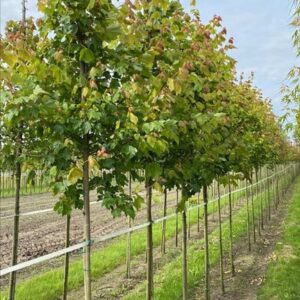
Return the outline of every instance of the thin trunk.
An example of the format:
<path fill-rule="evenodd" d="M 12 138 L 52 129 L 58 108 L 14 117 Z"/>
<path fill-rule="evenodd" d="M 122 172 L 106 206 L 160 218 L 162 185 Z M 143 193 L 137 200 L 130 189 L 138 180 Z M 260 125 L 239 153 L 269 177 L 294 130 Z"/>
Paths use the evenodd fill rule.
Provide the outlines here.
<path fill-rule="evenodd" d="M 152 219 L 152 186 L 148 180 L 146 183 L 146 193 L 147 215 L 147 221 L 149 224 L 147 228 L 147 296 L 146 300 L 151 300 L 154 298 L 153 287 L 153 240 Z"/>
<path fill-rule="evenodd" d="M 235 276 L 234 260 L 233 251 L 233 234 L 232 217 L 232 207 L 231 190 L 231 184 L 229 179 L 229 214 L 229 225 L 230 243 L 230 258 L 231 270 L 232 276 Z"/>
<path fill-rule="evenodd" d="M 178 247 L 178 214 L 176 214 L 176 218 L 175 231 L 175 246 Z M 179 199 L 179 192 L 177 187 L 176 192 L 176 207 L 178 207 Z"/>
<path fill-rule="evenodd" d="M 268 219 L 268 212 L 267 195 L 267 179 L 263 178 L 265 179 L 262 183 L 262 191 L 264 196 L 263 199 L 264 199 L 263 204 L 264 205 L 263 208 L 263 212 L 264 224 L 267 225 Z M 262 180 L 262 177 L 261 178 Z"/>
<path fill-rule="evenodd" d="M 203 188 L 203 192 L 204 210 L 204 238 L 205 258 L 205 299 L 208 300 L 210 299 L 209 282 L 209 253 L 208 234 L 208 197 L 207 188 L 206 184 Z"/>
<path fill-rule="evenodd" d="M 200 206 L 199 208 L 200 202 L 200 193 L 198 193 L 197 198 L 197 206 L 198 204 L 197 213 L 197 231 L 199 234 L 200 230 Z"/>
<path fill-rule="evenodd" d="M 220 198 L 221 200 L 220 193 L 220 185 L 218 181 L 217 185 L 218 201 L 218 215 L 219 233 L 219 247 L 220 251 L 219 253 L 220 267 L 220 271 L 221 289 L 223 294 L 225 293 L 224 276 L 223 257 L 223 252 L 222 233 L 222 226 L 221 211 Z"/>
<path fill-rule="evenodd" d="M 270 191 L 270 184 L 269 173 L 267 169 L 266 189 L 267 189 L 267 199 L 266 197 L 267 201 L 268 211 L 267 218 L 269 222 L 271 219 L 271 206 Z"/>
<path fill-rule="evenodd" d="M 192 211 L 188 210 L 188 239 L 190 239 L 191 235 L 191 218 L 190 216 L 191 212 Z M 188 206 L 189 209 L 190 207 L 190 202 L 191 201 L 187 200 Z"/>
<path fill-rule="evenodd" d="M 259 194 L 260 202 L 260 228 L 263 229 L 264 229 L 264 219 L 263 202 L 263 196 L 264 190 L 262 189 L 262 185 L 260 182 L 260 190 L 259 188 L 260 196 Z M 256 182 L 258 182 L 258 172 L 256 169 L 255 172 Z M 260 175 L 261 173 L 261 168 L 260 170 Z M 261 236 L 261 231 L 260 234 Z M 261 179 L 261 176 L 260 177 Z"/>
<path fill-rule="evenodd" d="M 126 278 L 130 278 L 131 276 L 131 232 L 129 232 L 127 236 L 127 249 L 126 266 Z M 130 172 L 129 174 L 129 179 L 128 194 L 130 198 L 132 195 L 132 180 Z M 129 228 L 131 228 L 132 222 L 131 218 L 129 216 L 128 219 L 128 224 Z"/>
<path fill-rule="evenodd" d="M 84 248 L 83 256 L 84 272 L 84 282 L 85 300 L 91 300 L 91 260 L 90 262 L 91 256 L 91 243 L 90 220 L 90 211 L 89 178 L 89 165 L 88 161 L 89 153 L 89 137 L 87 133 L 84 140 L 85 146 L 83 153 L 83 189 L 84 211 L 84 240 L 88 243 Z"/>
<path fill-rule="evenodd" d="M 257 171 L 255 171 L 255 175 L 256 189 L 256 197 L 257 199 L 261 197 L 261 183 L 258 183 L 258 175 Z M 258 210 L 258 216 L 257 221 L 258 235 L 261 236 L 261 231 L 260 226 L 261 228 L 260 224 L 261 220 L 260 212 L 261 212 L 259 207 Z M 251 187 L 251 194 L 253 191 L 253 187 Z M 252 182 L 253 184 L 253 181 Z"/>
<path fill-rule="evenodd" d="M 63 296 L 63 300 L 65 300 L 67 299 L 68 283 L 69 265 L 69 253 L 67 253 L 65 254 L 64 267 L 64 281 Z M 70 243 L 70 222 L 71 216 L 68 214 L 66 217 L 66 229 L 65 246 L 66 248 L 69 247 Z"/>
<path fill-rule="evenodd" d="M 162 234 L 161 249 L 161 253 L 164 254 L 166 253 L 166 225 L 167 221 L 165 220 L 163 220 L 162 225 Z M 164 191 L 164 198 L 163 213 L 163 217 L 166 217 L 167 213 L 167 188 L 165 188 Z"/>
<path fill-rule="evenodd" d="M 16 174 L 15 207 L 15 211 L 14 220 L 13 235 L 12 256 L 12 261 L 11 265 L 16 265 L 18 260 L 18 248 L 19 226 L 19 222 L 20 204 L 20 200 L 21 178 L 21 163 L 17 161 L 16 166 Z M 10 272 L 9 285 L 9 300 L 14 300 L 15 298 L 16 276 L 16 272 L 12 272 L 11 274 Z M 18 159 L 20 155 L 20 148 L 18 147 L 16 155 Z"/>
<path fill-rule="evenodd" d="M 278 199 L 275 199 L 275 207 L 277 211 L 278 206 L 281 196 L 279 190 L 279 182 L 278 175 L 276 175 L 276 192 L 277 196 L 276 198 Z"/>
<path fill-rule="evenodd" d="M 248 248 L 250 252 L 251 250 L 251 246 L 250 229 L 250 220 L 249 203 L 249 199 L 248 188 L 247 179 L 246 182 L 246 199 L 247 215 L 247 228 L 248 244 Z"/>
<path fill-rule="evenodd" d="M 211 200 L 213 201 L 212 203 L 212 207 L 213 205 L 212 210 L 212 220 L 215 221 L 215 213 L 214 215 L 215 209 L 215 202 L 212 200 L 214 200 L 214 182 L 212 182 L 211 188 L 212 186 L 212 190 L 211 194 L 212 196 Z"/>
<path fill-rule="evenodd" d="M 251 173 L 251 202 L 252 218 L 253 234 L 253 240 L 255 244 L 256 242 L 256 234 L 255 217 L 254 200 L 253 178 L 252 171 Z"/>
<path fill-rule="evenodd" d="M 182 213 L 182 272 L 183 296 L 183 300 L 187 300 L 188 298 L 188 283 L 187 279 L 188 275 L 187 262 L 187 226 L 186 209 L 184 204 L 184 209 Z M 182 190 L 182 200 L 185 204 L 188 200 L 188 198 L 185 194 L 185 192 L 183 188 Z"/>

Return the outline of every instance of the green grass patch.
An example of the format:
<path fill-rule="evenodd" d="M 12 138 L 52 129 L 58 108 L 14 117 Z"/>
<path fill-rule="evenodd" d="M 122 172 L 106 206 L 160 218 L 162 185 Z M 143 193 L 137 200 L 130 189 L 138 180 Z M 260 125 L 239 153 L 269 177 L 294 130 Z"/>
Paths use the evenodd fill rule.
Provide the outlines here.
<path fill-rule="evenodd" d="M 33 300 L 37 299 L 50 300 L 60 299 L 63 292 L 63 268 L 61 267 L 35 276 L 17 285 L 16 292 L 16 300 Z M 98 250 L 92 252 L 91 265 L 92 278 L 96 279 L 111 271 L 118 266 L 126 262 L 126 258 L 127 240 L 126 235 L 116 239 L 112 242 L 102 249 Z M 69 290 L 80 288 L 83 284 L 83 267 L 81 259 L 77 259 L 70 263 L 69 278 Z M 136 256 L 145 252 L 146 246 L 146 230 L 141 230 L 132 234 L 132 257 Z M 161 242 L 162 224 L 154 224 L 153 228 L 154 246 L 158 246 Z M 175 229 L 176 219 L 175 217 L 167 221 L 166 240 L 175 236 Z M 198 214 L 197 209 L 191 211 L 189 215 L 191 224 L 197 223 L 197 218 Z M 244 191 L 235 193 L 235 203 L 240 197 L 244 196 Z M 0 300 L 7 300 L 7 291 L 1 293 Z M 224 197 L 221 201 L 222 207 L 227 205 L 228 197 Z M 211 203 L 208 206 L 208 212 L 211 213 L 216 206 Z M 178 230 L 180 231 L 182 227 L 181 219 L 179 216 L 178 221 Z M 203 209 L 200 209 L 200 217 L 203 213 Z"/>
<path fill-rule="evenodd" d="M 20 195 L 22 196 L 35 195 L 33 194 L 45 193 L 49 192 L 49 185 L 39 185 L 35 186 L 27 186 L 29 187 L 22 186 L 20 191 Z M 15 195 L 15 187 L 10 187 L 6 188 L 2 188 L 0 196 L 0 200 L 2 198 L 14 197 Z"/>
<path fill-rule="evenodd" d="M 286 299 L 293 300 L 300 299 L 300 179 L 299 177 L 292 197 L 292 203 L 289 209 L 287 218 L 284 223 L 284 231 L 282 240 L 277 245 L 274 253 L 276 259 L 269 264 L 266 275 L 266 279 L 259 291 L 258 298 L 262 300 L 277 299 Z"/>

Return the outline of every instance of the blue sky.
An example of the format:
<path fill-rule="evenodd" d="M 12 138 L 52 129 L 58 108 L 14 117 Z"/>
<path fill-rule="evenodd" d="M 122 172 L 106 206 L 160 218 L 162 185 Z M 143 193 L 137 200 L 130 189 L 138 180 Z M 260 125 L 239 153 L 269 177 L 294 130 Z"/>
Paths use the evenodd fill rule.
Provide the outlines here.
<path fill-rule="evenodd" d="M 280 115 L 283 113 L 283 106 L 281 103 L 281 98 L 280 89 L 290 68 L 296 64 L 296 56 L 291 41 L 293 30 L 289 25 L 291 10 L 291 0 L 250 0 L 246 1 L 236 0 L 197 0 L 197 7 L 200 11 L 202 21 L 206 23 L 209 20 L 216 14 L 221 16 L 223 20 L 223 24 L 227 29 L 229 37 L 233 35 L 237 49 L 230 53 L 238 61 L 237 68 L 239 73 L 243 71 L 247 77 L 253 70 L 255 74 L 255 85 L 263 91 L 264 96 L 272 99 L 275 114 Z M 1 0 L 1 32 L 3 32 L 5 22 L 10 19 L 19 19 L 21 14 L 21 0 Z M 37 16 L 36 0 L 27 0 L 28 15 Z M 189 0 L 182 0 L 183 5 L 189 10 Z"/>

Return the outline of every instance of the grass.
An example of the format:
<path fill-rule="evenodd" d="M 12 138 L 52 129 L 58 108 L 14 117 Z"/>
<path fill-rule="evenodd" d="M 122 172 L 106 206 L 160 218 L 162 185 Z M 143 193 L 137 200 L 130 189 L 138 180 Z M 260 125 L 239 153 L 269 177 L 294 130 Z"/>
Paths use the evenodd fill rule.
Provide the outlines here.
<path fill-rule="evenodd" d="M 16 292 L 16 299 L 25 300 L 33 300 L 38 299 L 49 300 L 60 299 L 63 291 L 63 268 L 61 267 L 35 276 L 17 285 Z M 126 262 L 126 253 L 127 241 L 126 236 L 125 236 L 116 239 L 103 249 L 97 250 L 92 253 L 92 263 L 91 270 L 93 279 L 96 279 L 109 272 L 118 266 Z M 80 288 L 83 284 L 82 259 L 77 259 L 70 264 L 69 279 L 69 290 Z M 132 257 L 136 256 L 145 252 L 146 246 L 146 230 L 142 230 L 132 234 L 132 244 L 131 248 L 132 252 Z M 166 239 L 169 239 L 175 236 L 175 225 L 176 219 L 174 218 L 167 221 Z M 153 228 L 154 246 L 158 246 L 161 241 L 161 224 L 154 224 Z M 197 210 L 190 211 L 190 224 L 195 224 L 197 221 Z M 235 200 L 236 201 L 244 195 L 244 191 L 236 193 Z M 0 298 L 2 300 L 7 299 L 7 291 L 1 293 Z M 225 206 L 228 200 L 228 196 L 221 200 L 221 205 Z M 208 207 L 208 212 L 212 213 L 214 208 L 212 202 Z M 178 218 L 178 229 L 181 230 L 181 218 Z M 203 210 L 199 211 L 201 217 Z"/>
<path fill-rule="evenodd" d="M 166 265 L 155 274 L 154 281 L 154 293 L 155 299 L 161 300 L 182 299 L 182 282 L 181 278 L 182 274 L 182 258 L 180 257 Z M 202 239 L 188 248 L 188 284 L 190 293 L 197 286 L 204 275 L 204 240 Z M 245 205 L 233 216 L 233 237 L 235 241 L 247 232 L 247 209 Z M 209 249 L 210 265 L 212 266 L 219 262 L 219 232 L 216 228 L 209 236 Z M 144 282 L 122 299 L 131 300 L 136 300 L 145 299 L 146 296 L 145 291 L 146 282 Z M 225 254 L 229 252 L 229 222 L 228 220 L 223 223 L 223 248 Z M 265 197 L 268 192 L 264 192 L 254 199 L 254 203 L 256 204 L 256 217 L 258 212 L 258 205 L 260 202 L 260 196 Z M 263 207 L 266 207 L 266 201 L 263 202 Z M 270 196 L 274 196 L 272 192 Z"/>
<path fill-rule="evenodd" d="M 264 300 L 271 299 L 286 299 L 293 300 L 300 299 L 300 179 L 299 177 L 292 198 L 292 204 L 289 209 L 287 217 L 284 224 L 284 231 L 282 240 L 277 245 L 274 254 L 275 260 L 269 264 L 266 275 L 266 278 L 259 292 L 258 299 Z"/>
<path fill-rule="evenodd" d="M 36 186 L 22 186 L 20 192 L 21 196 L 24 196 L 37 194 L 42 193 L 49 192 L 49 185 L 38 185 Z M 4 188 L 0 187 L 1 191 L 0 195 L 0 199 L 3 198 L 14 197 L 15 195 L 15 187 L 6 187 Z"/>

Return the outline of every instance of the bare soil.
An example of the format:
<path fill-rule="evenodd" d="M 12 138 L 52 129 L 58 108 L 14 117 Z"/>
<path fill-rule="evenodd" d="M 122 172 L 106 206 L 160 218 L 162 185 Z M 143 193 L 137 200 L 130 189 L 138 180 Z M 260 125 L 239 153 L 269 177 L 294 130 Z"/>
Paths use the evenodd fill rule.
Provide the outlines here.
<path fill-rule="evenodd" d="M 26 261 L 61 249 L 65 247 L 65 217 L 60 216 L 55 212 L 50 212 L 27 216 L 20 216 L 18 258 L 18 262 Z M 99 203 L 91 205 L 91 227 L 92 239 L 127 227 L 128 221 L 126 217 L 113 218 L 110 212 Z M 13 224 L 13 218 L 0 219 L 0 269 L 10 266 L 12 244 Z M 57 199 L 49 194 L 39 194 L 30 196 L 22 197 L 21 208 L 21 212 L 32 211 L 38 209 L 52 208 Z M 70 239 L 70 245 L 76 244 L 82 241 L 83 231 L 83 219 L 82 212 L 77 210 L 73 212 L 71 220 Z M 62 259 L 54 259 L 48 263 L 40 264 L 35 268 L 34 266 L 18 272 L 18 278 L 27 278 L 36 273 L 44 271 L 57 265 L 61 265 Z M 1 199 L 2 208 L 1 209 L 2 217 L 4 214 L 3 209 L 7 215 L 12 205 L 13 197 L 6 199 Z M 134 223 L 137 225 L 146 221 L 146 212 L 144 207 L 138 213 Z M 153 218 L 161 217 L 162 211 L 162 202 L 153 204 Z M 169 208 L 174 210 L 175 206 L 175 192 L 171 191 L 168 198 Z M 0 280 L 1 289 L 7 285 L 8 276 L 2 276 Z M 96 248 L 102 247 L 108 243 L 102 243 L 93 246 Z M 96 201 L 96 195 L 92 193 L 91 201 Z M 7 208 L 4 208 L 5 204 Z"/>

